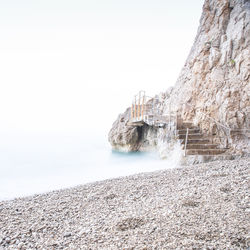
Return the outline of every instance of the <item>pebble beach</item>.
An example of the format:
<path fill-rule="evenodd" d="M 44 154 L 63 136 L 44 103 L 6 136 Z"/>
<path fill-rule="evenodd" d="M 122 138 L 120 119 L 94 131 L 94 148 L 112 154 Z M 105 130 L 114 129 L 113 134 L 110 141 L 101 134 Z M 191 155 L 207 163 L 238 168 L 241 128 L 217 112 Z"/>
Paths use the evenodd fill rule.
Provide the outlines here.
<path fill-rule="evenodd" d="M 249 183 L 249 177 L 250 157 L 236 160 L 226 161 L 218 161 L 196 165 L 140 174 L 97 182 L 62 190 L 0 202 L 0 249 L 127 249 L 246 249 L 250 248 L 249 235 L 250 224 Z"/>

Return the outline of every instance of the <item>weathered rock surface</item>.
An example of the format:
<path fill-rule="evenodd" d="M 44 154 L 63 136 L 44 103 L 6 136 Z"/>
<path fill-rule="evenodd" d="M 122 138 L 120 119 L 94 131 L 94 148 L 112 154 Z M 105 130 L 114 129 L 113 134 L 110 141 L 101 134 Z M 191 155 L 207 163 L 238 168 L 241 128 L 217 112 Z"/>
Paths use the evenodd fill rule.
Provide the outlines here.
<path fill-rule="evenodd" d="M 205 0 L 198 30 L 195 40 L 189 55 L 174 87 L 170 88 L 167 92 L 159 95 L 159 101 L 158 108 L 163 115 L 168 115 L 170 106 L 172 111 L 176 111 L 181 116 L 183 120 L 192 121 L 199 126 L 204 131 L 208 133 L 216 133 L 230 143 L 231 150 L 235 152 L 249 154 L 250 147 L 249 138 L 244 133 L 240 136 L 230 137 L 227 129 L 223 128 L 219 123 L 231 129 L 250 129 L 250 1 L 242 0 Z M 109 139 L 112 145 L 116 144 L 119 140 L 115 135 L 119 134 L 122 139 L 123 133 L 119 132 L 126 129 L 126 123 L 119 123 L 119 117 L 112 129 Z M 136 138 L 136 147 L 129 145 L 129 149 L 135 150 L 144 150 L 143 142 L 138 143 L 138 137 Z M 121 140 L 123 147 L 127 145 Z M 134 142 L 130 137 L 128 142 Z M 214 120 L 220 122 L 215 124 Z M 160 143 L 153 141 L 156 145 Z M 158 137 L 157 133 L 154 137 Z M 151 141 L 150 137 L 147 141 Z"/>
<path fill-rule="evenodd" d="M 108 137 L 109 142 L 111 143 L 112 147 L 114 150 L 118 150 L 123 152 L 127 152 L 134 151 L 138 150 L 139 137 L 138 128 L 134 127 L 128 125 L 129 120 L 130 108 L 128 108 L 124 113 L 119 115 L 117 119 L 114 123 L 111 130 L 110 131 Z"/>
<path fill-rule="evenodd" d="M 160 130 L 150 126 L 145 125 L 141 127 L 137 127 L 128 125 L 130 117 L 130 107 L 124 113 L 119 115 L 117 120 L 114 123 L 109 133 L 108 139 L 113 149 L 123 152 L 138 151 L 136 150 L 147 151 L 153 151 L 158 144 L 160 138 L 161 132 Z"/>
<path fill-rule="evenodd" d="M 167 128 L 156 128 L 151 126 L 145 125 L 138 127 L 128 125 L 130 117 L 130 107 L 124 113 L 119 115 L 117 120 L 113 124 L 108 136 L 108 139 L 113 149 L 121 152 L 142 151 L 158 151 L 161 157 L 164 159 L 168 152 L 172 150 L 176 145 L 169 144 L 171 140 L 167 137 L 168 133 Z"/>
<path fill-rule="evenodd" d="M 211 126 L 213 125 L 211 121 L 203 116 L 200 111 L 217 120 L 223 124 L 231 128 L 242 128 L 249 127 L 248 121 L 250 109 L 250 24 L 250 2 L 241 0 L 234 1 L 228 0 L 214 0 L 210 1 L 206 0 L 203 7 L 203 12 L 200 20 L 200 24 L 196 38 L 190 53 L 177 81 L 175 86 L 169 94 L 170 98 L 164 104 L 174 100 L 179 103 L 174 107 L 182 112 L 183 118 L 196 120 L 200 124 Z M 166 109 L 169 105 L 165 105 Z"/>
<path fill-rule="evenodd" d="M 249 158 L 231 161 L 223 161 L 187 167 L 141 174 L 132 176 L 98 182 L 77 187 L 13 200 L 0 202 L 0 249 L 95 249 L 187 249 L 248 249 L 249 245 L 250 212 L 249 201 Z"/>

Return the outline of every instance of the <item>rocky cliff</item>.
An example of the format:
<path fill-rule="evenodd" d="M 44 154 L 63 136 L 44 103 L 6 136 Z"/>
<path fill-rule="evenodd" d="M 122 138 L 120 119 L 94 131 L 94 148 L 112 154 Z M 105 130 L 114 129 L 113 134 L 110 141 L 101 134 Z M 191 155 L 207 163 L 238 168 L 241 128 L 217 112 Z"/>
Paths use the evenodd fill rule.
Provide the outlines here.
<path fill-rule="evenodd" d="M 158 108 L 160 109 L 163 115 L 169 113 L 169 106 L 174 111 L 181 115 L 182 119 L 191 121 L 200 126 L 202 130 L 220 134 L 223 137 L 228 137 L 226 141 L 230 141 L 230 146 L 234 151 L 243 152 L 249 152 L 249 139 L 244 135 L 233 137 L 229 134 L 224 132 L 225 128 L 241 130 L 249 128 L 250 102 L 250 0 L 205 0 L 197 34 L 189 55 L 174 87 L 159 95 L 160 101 Z M 127 123 L 129 112 L 129 108 L 124 114 L 119 116 L 117 121 L 114 123 L 109 135 L 109 140 L 114 149 L 127 151 L 148 149 L 161 143 L 164 139 L 163 133 L 162 129 L 155 129 L 145 126 L 141 128 L 130 127 Z"/>
<path fill-rule="evenodd" d="M 247 126 L 247 115 L 250 111 L 250 99 L 249 101 L 250 88 L 249 82 L 250 70 L 250 1 L 237 0 L 233 1 L 225 0 L 214 0 L 210 1 L 206 0 L 204 4 L 197 35 L 190 53 L 177 81 L 175 86 L 170 92 L 170 97 L 168 101 L 178 101 L 177 109 L 181 109 L 184 117 L 191 118 L 202 122 L 203 120 L 197 109 L 216 119 L 222 123 L 232 128 L 242 128 Z"/>

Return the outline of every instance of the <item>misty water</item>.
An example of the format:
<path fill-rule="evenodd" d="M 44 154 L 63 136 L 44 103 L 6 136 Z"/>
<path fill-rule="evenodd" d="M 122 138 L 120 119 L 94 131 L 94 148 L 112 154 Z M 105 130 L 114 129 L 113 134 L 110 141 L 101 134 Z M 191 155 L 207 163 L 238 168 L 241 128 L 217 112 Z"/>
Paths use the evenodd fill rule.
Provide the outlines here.
<path fill-rule="evenodd" d="M 52 134 L 30 134 L 23 134 L 1 135 L 0 150 L 0 200 L 10 199 L 74 186 L 81 184 L 117 177 L 130 175 L 132 174 L 176 167 L 177 164 L 174 159 L 170 160 L 161 160 L 156 153 L 120 153 L 112 151 L 105 135 L 86 135 L 72 134 L 68 135 Z"/>

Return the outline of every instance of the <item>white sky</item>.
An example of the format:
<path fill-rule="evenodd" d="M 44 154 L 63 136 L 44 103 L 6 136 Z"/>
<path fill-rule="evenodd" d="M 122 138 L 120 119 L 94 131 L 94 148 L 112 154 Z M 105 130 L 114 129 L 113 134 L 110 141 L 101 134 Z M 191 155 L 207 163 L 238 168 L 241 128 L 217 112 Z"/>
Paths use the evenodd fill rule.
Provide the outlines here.
<path fill-rule="evenodd" d="M 89 127 L 102 131 L 110 128 L 117 115 L 125 110 L 130 104 L 133 95 L 143 88 L 149 95 L 153 95 L 165 90 L 170 86 L 174 84 L 190 50 L 197 31 L 203 0 L 178 1 L 168 0 L 47 0 L 0 0 L 0 133 L 24 131 L 82 131 Z"/>

